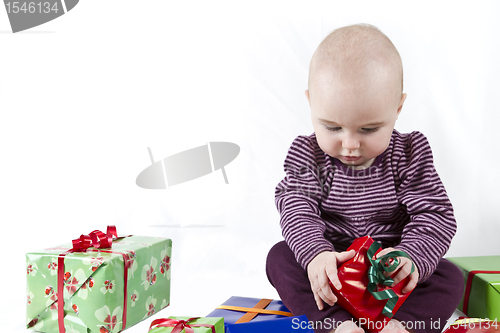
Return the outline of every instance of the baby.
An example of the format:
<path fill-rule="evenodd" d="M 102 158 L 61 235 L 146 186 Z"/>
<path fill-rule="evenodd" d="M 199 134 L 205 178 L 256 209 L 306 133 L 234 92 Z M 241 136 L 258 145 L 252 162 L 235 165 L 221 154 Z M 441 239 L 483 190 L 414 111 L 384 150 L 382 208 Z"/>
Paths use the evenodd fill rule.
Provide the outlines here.
<path fill-rule="evenodd" d="M 328 283 L 332 282 L 338 290 L 342 287 L 337 275 L 337 267 L 354 256 L 354 250 L 346 252 L 347 247 L 357 238 L 367 235 L 382 244 L 383 249 L 379 256 L 395 249 L 405 251 L 412 259 L 416 269 L 411 273 L 412 261 L 401 257 L 393 285 L 409 276 L 409 281 L 402 292 L 414 290 L 382 332 L 441 332 L 463 295 L 463 278 L 457 267 L 443 258 L 457 229 L 452 207 L 444 187 L 434 167 L 431 149 L 425 136 L 419 132 L 402 134 L 393 129 L 407 95 L 403 91 L 403 70 L 400 55 L 390 40 L 378 29 L 369 25 L 354 25 L 335 30 L 322 41 L 313 56 L 310 65 L 308 89 L 305 93 L 310 105 L 314 133 L 309 136 L 299 136 L 292 143 L 284 164 L 286 176 L 276 187 L 276 205 L 281 215 L 282 232 L 285 240 L 277 244 L 270 250 L 266 266 L 268 278 L 279 294 L 284 303 L 294 315 L 306 314 L 316 332 L 365 332 L 351 315 L 340 306 Z"/>

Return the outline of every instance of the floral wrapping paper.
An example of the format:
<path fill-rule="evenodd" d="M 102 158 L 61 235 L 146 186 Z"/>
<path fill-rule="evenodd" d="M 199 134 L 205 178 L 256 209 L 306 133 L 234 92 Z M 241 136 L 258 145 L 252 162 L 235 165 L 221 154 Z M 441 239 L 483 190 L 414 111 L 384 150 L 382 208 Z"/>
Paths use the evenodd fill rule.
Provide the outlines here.
<path fill-rule="evenodd" d="M 129 236 L 113 241 L 112 248 L 102 250 L 91 248 L 85 252 L 68 253 L 64 257 L 64 326 L 67 333 L 115 333 L 123 330 L 124 295 L 127 297 L 126 328 L 136 324 L 169 305 L 170 299 L 170 284 L 172 243 L 170 239 L 139 236 Z M 26 254 L 27 289 L 26 326 L 38 331 L 59 333 L 57 291 L 58 267 L 58 256 L 70 248 L 70 244 Z M 127 275 L 127 291 L 124 290 L 124 254 L 129 260 Z M 109 253 L 103 251 L 114 251 Z"/>

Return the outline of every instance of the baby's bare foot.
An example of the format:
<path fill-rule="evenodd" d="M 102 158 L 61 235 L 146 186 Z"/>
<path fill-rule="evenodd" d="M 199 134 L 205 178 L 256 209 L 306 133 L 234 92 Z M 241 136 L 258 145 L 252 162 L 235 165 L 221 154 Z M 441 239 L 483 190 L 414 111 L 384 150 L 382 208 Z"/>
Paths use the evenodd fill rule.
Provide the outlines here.
<path fill-rule="evenodd" d="M 355 324 L 353 321 L 349 320 L 350 321 L 346 321 L 339 325 L 336 329 L 331 331 L 330 333 L 364 333 L 364 330 Z"/>

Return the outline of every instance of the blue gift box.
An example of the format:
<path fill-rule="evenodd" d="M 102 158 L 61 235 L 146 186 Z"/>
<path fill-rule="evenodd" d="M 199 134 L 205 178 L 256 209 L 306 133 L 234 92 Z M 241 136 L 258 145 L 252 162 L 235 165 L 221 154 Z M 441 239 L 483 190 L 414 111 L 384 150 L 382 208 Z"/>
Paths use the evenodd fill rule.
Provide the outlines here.
<path fill-rule="evenodd" d="M 226 325 L 225 333 L 253 333 L 257 332 L 262 333 L 274 333 L 278 332 L 283 333 L 289 332 L 314 333 L 313 329 L 309 327 L 309 323 L 307 318 L 304 314 L 300 316 L 288 317 L 271 320 L 257 321 L 252 321 L 247 323 L 235 324 L 230 324 Z"/>
<path fill-rule="evenodd" d="M 251 298 L 234 296 L 223 303 L 220 307 L 229 306 L 227 307 L 251 308 L 258 307 L 259 302 L 269 303 L 264 309 L 264 311 L 278 311 L 283 313 L 281 314 L 275 314 L 257 313 L 251 320 L 252 324 L 254 322 L 267 321 L 281 318 L 285 318 L 292 315 L 281 300 L 274 300 L 265 302 L 266 299 Z M 243 310 L 239 311 L 217 308 L 205 317 L 224 317 L 224 321 L 227 331 L 228 324 L 233 324 L 240 325 L 240 323 L 236 323 L 244 317 L 248 313 L 252 313 Z M 248 321 L 247 319 L 242 321 Z"/>

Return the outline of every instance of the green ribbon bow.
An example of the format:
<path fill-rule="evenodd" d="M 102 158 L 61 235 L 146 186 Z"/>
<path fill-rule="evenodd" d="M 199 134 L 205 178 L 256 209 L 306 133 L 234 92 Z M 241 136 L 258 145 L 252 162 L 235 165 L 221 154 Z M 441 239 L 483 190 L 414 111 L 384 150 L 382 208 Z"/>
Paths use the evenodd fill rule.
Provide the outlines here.
<path fill-rule="evenodd" d="M 382 314 L 389 318 L 392 318 L 393 314 L 392 312 L 399 298 L 395 292 L 391 289 L 377 291 L 377 284 L 379 283 L 390 287 L 394 281 L 391 277 L 385 277 L 383 273 L 386 272 L 393 272 L 399 265 L 399 261 L 396 257 L 405 257 L 411 260 L 408 254 L 399 250 L 392 251 L 374 260 L 372 259 L 377 251 L 381 247 L 380 243 L 374 241 L 367 251 L 367 256 L 371 264 L 368 271 L 368 278 L 369 282 L 367 288 L 375 299 L 379 300 L 383 300 L 387 299 L 387 301 L 382 312 Z M 410 274 L 414 272 L 415 267 L 412 261 L 412 268 Z"/>

